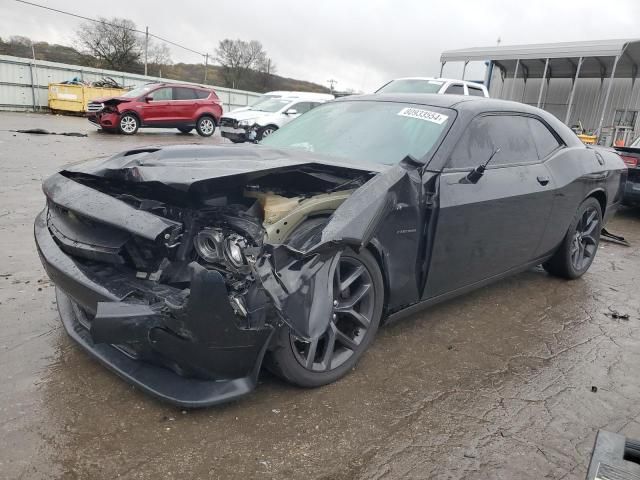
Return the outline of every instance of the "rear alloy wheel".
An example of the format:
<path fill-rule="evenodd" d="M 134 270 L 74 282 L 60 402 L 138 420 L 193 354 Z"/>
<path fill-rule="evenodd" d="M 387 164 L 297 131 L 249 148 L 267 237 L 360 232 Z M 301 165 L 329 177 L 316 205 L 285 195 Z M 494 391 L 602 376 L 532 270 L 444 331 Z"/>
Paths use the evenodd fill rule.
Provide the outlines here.
<path fill-rule="evenodd" d="M 215 122 L 213 118 L 209 116 L 204 116 L 199 118 L 196 124 L 196 129 L 199 135 L 205 137 L 209 137 L 214 134 L 215 128 Z"/>
<path fill-rule="evenodd" d="M 602 215 L 600 203 L 593 197 L 586 199 L 580 206 L 568 231 L 560 247 L 551 259 L 543 265 L 546 271 L 554 275 L 570 279 L 578 278 L 586 272 L 593 261 L 598 249 L 602 224 Z"/>
<path fill-rule="evenodd" d="M 121 116 L 119 123 L 119 129 L 122 134 L 128 135 L 132 135 L 136 133 L 139 128 L 139 122 L 138 118 L 134 115 L 129 113 L 125 113 L 125 114 Z"/>
<path fill-rule="evenodd" d="M 304 340 L 297 336 L 287 327 L 282 328 L 280 334 L 280 347 L 271 353 L 271 366 L 275 373 L 293 384 L 304 387 L 315 387 L 327 384 L 335 381 L 350 371 L 371 343 L 378 328 L 382 314 L 383 296 L 383 284 L 381 272 L 373 256 L 366 250 L 359 253 L 347 249 L 341 256 L 334 275 L 332 296 L 333 308 L 332 317 L 324 333 L 312 341 Z"/>

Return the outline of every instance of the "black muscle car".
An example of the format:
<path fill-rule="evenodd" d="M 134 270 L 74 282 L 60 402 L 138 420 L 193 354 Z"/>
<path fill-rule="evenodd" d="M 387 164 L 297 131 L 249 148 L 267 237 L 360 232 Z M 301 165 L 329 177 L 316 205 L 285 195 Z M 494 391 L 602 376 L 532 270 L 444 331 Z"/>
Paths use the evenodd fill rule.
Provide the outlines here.
<path fill-rule="evenodd" d="M 572 279 L 585 274 L 597 252 L 601 229 L 620 203 L 627 170 L 617 153 L 585 147 L 571 130 L 547 112 L 521 104 L 475 97 L 385 94 L 342 99 L 317 107 L 256 145 L 148 147 L 66 168 L 43 182 L 47 205 L 35 220 L 35 237 L 42 261 L 57 290 L 58 309 L 67 332 L 88 352 L 138 388 L 177 405 L 198 408 L 236 398 L 254 389 L 262 364 L 296 385 L 311 387 L 332 382 L 349 372 L 371 343 L 381 321 L 397 318 L 541 263 L 550 274 Z"/>

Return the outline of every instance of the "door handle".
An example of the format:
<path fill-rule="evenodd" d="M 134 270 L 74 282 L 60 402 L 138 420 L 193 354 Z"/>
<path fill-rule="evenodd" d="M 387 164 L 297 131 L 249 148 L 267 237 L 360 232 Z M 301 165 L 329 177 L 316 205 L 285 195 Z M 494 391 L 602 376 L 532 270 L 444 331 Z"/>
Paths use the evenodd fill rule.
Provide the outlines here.
<path fill-rule="evenodd" d="M 550 180 L 549 177 L 545 176 L 537 176 L 537 181 L 538 181 L 540 185 L 545 186 L 549 183 Z"/>

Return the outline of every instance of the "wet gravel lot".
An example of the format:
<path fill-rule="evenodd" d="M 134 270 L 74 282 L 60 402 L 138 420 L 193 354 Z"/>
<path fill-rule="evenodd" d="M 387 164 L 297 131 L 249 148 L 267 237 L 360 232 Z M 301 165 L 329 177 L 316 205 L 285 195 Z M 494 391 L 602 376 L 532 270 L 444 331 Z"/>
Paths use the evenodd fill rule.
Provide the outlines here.
<path fill-rule="evenodd" d="M 554 279 L 538 268 L 382 328 L 370 352 L 350 375 L 338 383 L 311 391 L 289 386 L 265 372 L 258 390 L 243 400 L 224 406 L 186 412 L 160 403 L 136 391 L 88 357 L 68 339 L 58 320 L 53 289 L 40 265 L 32 237 L 32 221 L 43 205 L 40 182 L 63 164 L 149 144 L 224 142 L 218 135 L 208 139 L 170 131 L 144 130 L 132 138 L 99 133 L 82 118 L 0 112 L 0 246 L 0 466 L 0 477 L 12 479 L 191 478 L 241 478 L 370 479 L 417 478 L 583 479 L 597 430 L 601 428 L 640 438 L 640 304 L 636 286 L 640 280 L 640 210 L 624 209 L 614 218 L 608 229 L 629 239 L 631 248 L 603 242 L 592 268 L 582 279 L 571 282 Z M 18 134 L 7 130 L 36 127 L 56 131 L 88 132 L 88 138 Z M 629 314 L 628 320 L 611 318 L 611 310 Z"/>

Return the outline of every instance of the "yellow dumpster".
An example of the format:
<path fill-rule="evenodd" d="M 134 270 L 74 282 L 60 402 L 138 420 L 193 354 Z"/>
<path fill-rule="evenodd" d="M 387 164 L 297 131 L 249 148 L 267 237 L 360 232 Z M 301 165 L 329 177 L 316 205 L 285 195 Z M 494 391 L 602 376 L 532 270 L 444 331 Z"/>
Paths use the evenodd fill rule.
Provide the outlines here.
<path fill-rule="evenodd" d="M 51 110 L 83 113 L 87 111 L 87 106 L 89 102 L 97 98 L 118 96 L 128 91 L 124 89 L 113 88 L 93 87 L 84 85 L 62 84 L 49 84 L 48 93 L 48 105 Z"/>
<path fill-rule="evenodd" d="M 597 136 L 593 135 L 582 134 L 578 134 L 577 136 L 584 144 L 589 145 L 595 145 L 597 141 Z"/>

